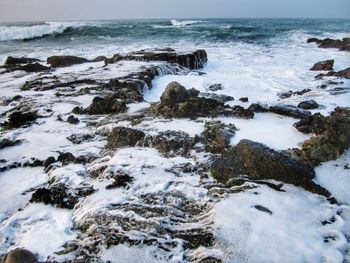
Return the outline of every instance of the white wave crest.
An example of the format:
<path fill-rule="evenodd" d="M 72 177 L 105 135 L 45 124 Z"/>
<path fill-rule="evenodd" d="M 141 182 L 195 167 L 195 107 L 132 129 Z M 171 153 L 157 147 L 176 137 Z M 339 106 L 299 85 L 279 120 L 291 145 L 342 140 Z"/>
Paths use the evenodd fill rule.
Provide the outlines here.
<path fill-rule="evenodd" d="M 0 26 L 0 41 L 18 40 L 35 38 L 36 37 L 41 37 L 48 34 L 58 33 L 62 33 L 66 28 L 71 27 L 78 27 L 84 25 L 84 23 L 78 22 L 46 22 L 46 23 L 28 26 L 29 25 L 20 25 Z"/>
<path fill-rule="evenodd" d="M 188 20 L 181 21 L 177 20 L 172 20 L 170 21 L 173 26 L 187 26 L 199 23 L 200 23 L 203 21 L 195 20 L 196 21 Z"/>

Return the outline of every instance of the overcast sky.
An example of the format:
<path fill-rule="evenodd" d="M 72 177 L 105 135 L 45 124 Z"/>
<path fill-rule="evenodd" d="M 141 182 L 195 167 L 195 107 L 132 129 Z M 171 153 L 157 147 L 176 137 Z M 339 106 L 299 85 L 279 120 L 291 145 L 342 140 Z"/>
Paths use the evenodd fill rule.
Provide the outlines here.
<path fill-rule="evenodd" d="M 41 21 L 64 20 L 113 19 L 170 18 L 250 18 L 254 17 L 265 18 L 287 17 L 290 18 L 350 18 L 350 0 L 0 0 L 0 21 Z"/>

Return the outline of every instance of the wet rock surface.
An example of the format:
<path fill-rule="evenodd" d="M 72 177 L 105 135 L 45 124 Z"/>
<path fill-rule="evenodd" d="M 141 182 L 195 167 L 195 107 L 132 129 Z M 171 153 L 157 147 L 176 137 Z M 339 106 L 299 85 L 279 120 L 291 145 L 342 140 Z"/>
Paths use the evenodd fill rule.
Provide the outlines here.
<path fill-rule="evenodd" d="M 326 39 L 310 38 L 307 41 L 307 43 L 315 43 L 321 48 L 334 48 L 338 49 L 342 51 L 350 51 L 350 38 L 343 38 L 342 40 L 338 39 L 324 38 Z"/>
<path fill-rule="evenodd" d="M 317 102 L 313 100 L 305 100 L 307 101 L 303 101 L 298 104 L 298 108 L 304 109 L 306 110 L 317 109 L 319 106 Z"/>
<path fill-rule="evenodd" d="M 52 56 L 47 59 L 47 63 L 51 65 L 51 67 L 55 67 L 53 68 L 60 67 L 66 67 L 74 65 L 79 64 L 90 62 L 88 59 L 80 57 L 74 56 Z"/>
<path fill-rule="evenodd" d="M 108 136 L 107 141 L 108 141 L 108 145 L 106 145 L 110 148 L 115 148 L 129 146 L 134 146 L 141 140 L 145 137 L 145 133 L 141 131 L 129 128 L 123 127 L 114 127 Z"/>
<path fill-rule="evenodd" d="M 204 143 L 206 146 L 206 150 L 212 153 L 222 153 L 226 151 L 229 147 L 231 138 L 234 136 L 237 129 L 233 124 L 226 125 L 219 121 L 215 121 L 217 122 L 207 122 L 205 125 L 205 130 L 202 134 L 203 139 Z"/>
<path fill-rule="evenodd" d="M 322 70 L 326 71 L 333 70 L 334 60 L 325 60 L 327 61 L 322 61 L 315 64 L 309 69 L 312 71 L 322 71 Z"/>
<path fill-rule="evenodd" d="M 269 112 L 275 113 L 277 114 L 295 118 L 302 118 L 307 117 L 311 115 L 311 112 L 303 109 L 298 108 L 293 106 L 285 105 L 279 105 L 277 106 L 272 106 L 269 108 Z"/>
<path fill-rule="evenodd" d="M 315 175 L 314 171 L 311 166 L 308 165 L 281 152 L 275 151 L 259 143 L 247 140 L 241 140 L 238 144 L 213 163 L 211 167 L 211 173 L 214 178 L 223 183 L 227 183 L 231 180 L 241 179 L 246 176 L 251 179 L 258 180 L 274 180 L 295 185 L 300 186 L 307 190 L 320 193 L 328 196 L 330 194 L 327 191 L 313 182 Z"/>
<path fill-rule="evenodd" d="M 17 249 L 12 250 L 6 255 L 4 257 L 1 262 L 4 263 L 38 263 L 38 261 L 36 257 L 33 253 L 28 250 L 20 248 L 15 248 Z"/>
<path fill-rule="evenodd" d="M 122 101 L 118 100 L 118 95 L 109 95 L 103 98 L 101 97 L 96 97 L 94 98 L 92 103 L 89 107 L 85 108 L 77 107 L 73 109 L 73 113 L 78 114 L 98 115 L 103 114 L 116 114 L 120 113 L 125 112 L 127 108 L 125 103 Z"/>

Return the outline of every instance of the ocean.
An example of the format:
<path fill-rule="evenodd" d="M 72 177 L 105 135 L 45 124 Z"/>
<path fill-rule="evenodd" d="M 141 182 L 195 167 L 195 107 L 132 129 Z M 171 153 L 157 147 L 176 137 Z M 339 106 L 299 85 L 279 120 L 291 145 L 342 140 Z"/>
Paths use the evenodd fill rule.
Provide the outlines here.
<path fill-rule="evenodd" d="M 67 67 L 47 68 L 39 72 L 27 72 L 14 67 L 0 67 L 0 201 L 0 257 L 17 247 L 29 249 L 41 262 L 65 262 L 72 260 L 87 262 L 198 262 L 253 263 L 350 262 L 350 212 L 349 177 L 350 155 L 349 149 L 336 159 L 312 167 L 313 182 L 327 189 L 338 202 L 294 185 L 273 180 L 254 180 L 243 176 L 226 182 L 218 182 L 212 172 L 213 162 L 227 153 L 243 140 L 253 141 L 270 156 L 282 156 L 278 161 L 287 159 L 299 169 L 299 164 L 293 158 L 314 135 L 295 128 L 299 120 L 316 113 L 315 121 L 326 119 L 338 107 L 350 107 L 350 80 L 334 76 L 315 78 L 321 71 L 310 71 L 316 62 L 334 59 L 334 72 L 350 67 L 349 52 L 331 48 L 320 48 L 314 43 L 307 43 L 308 37 L 340 39 L 350 36 L 350 20 L 320 19 L 170 19 L 166 20 L 130 20 L 5 23 L 0 24 L 0 64 L 4 64 L 8 56 L 38 58 L 43 66 L 48 66 L 47 58 L 54 55 L 71 55 L 92 59 L 98 56 L 111 57 L 115 54 L 124 54 L 145 49 L 168 48 L 191 54 L 194 50 L 205 49 L 208 59 L 203 68 L 191 69 L 163 61 L 138 61 L 125 59 L 109 64 L 104 61 L 83 63 Z M 196 88 L 200 94 L 164 107 L 188 107 L 196 113 L 206 110 L 207 105 L 219 105 L 207 114 L 168 118 L 153 109 L 162 105 L 160 99 L 168 84 L 175 81 L 187 89 Z M 326 138 L 319 155 L 326 155 L 327 148 L 338 149 L 334 142 L 346 142 L 347 117 L 338 117 L 339 125 L 317 129 L 316 144 Z M 155 68 L 161 69 L 148 86 L 140 78 Z M 98 103 L 109 110 L 109 106 L 119 105 L 122 110 L 90 113 Z M 275 106 L 285 107 L 304 116 L 266 110 Z M 261 172 L 270 175 L 269 163 L 261 159 L 252 164 L 263 168 Z M 317 107 L 304 111 L 299 104 L 313 99 Z M 143 83 L 139 90 L 140 100 L 132 99 L 134 83 Z M 211 147 L 216 146 L 216 138 L 225 147 L 216 153 Z M 265 109 L 261 112 L 250 110 L 253 103 Z M 112 148 L 111 144 L 126 140 L 125 146 Z M 193 109 L 188 101 L 205 106 Z M 228 98 L 224 103 L 211 98 Z M 349 116 L 349 109 L 343 109 L 343 116 Z M 218 90 L 209 89 L 214 85 L 219 86 Z M 236 109 L 243 114 L 234 114 Z"/>

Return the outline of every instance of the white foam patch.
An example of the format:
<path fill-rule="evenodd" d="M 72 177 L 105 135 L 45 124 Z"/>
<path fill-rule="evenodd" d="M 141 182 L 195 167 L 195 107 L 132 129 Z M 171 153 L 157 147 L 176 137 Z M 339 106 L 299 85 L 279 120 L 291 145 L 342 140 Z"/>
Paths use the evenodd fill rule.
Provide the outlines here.
<path fill-rule="evenodd" d="M 3 238 L 0 242 L 0 252 L 5 253 L 17 247 L 25 248 L 39 255 L 38 259 L 41 261 L 45 261 L 48 256 L 61 249 L 65 243 L 76 238 L 76 234 L 72 230 L 73 226 L 72 217 L 72 212 L 65 209 L 58 209 L 48 205 L 38 204 L 31 204 L 24 209 L 24 210 L 17 213 L 5 222 L 0 225 L 0 233 Z"/>
<path fill-rule="evenodd" d="M 337 215 L 338 207 L 330 204 L 323 198 L 291 186 L 284 186 L 285 192 L 278 192 L 266 186 L 232 195 L 216 204 L 213 209 L 214 215 L 214 235 L 217 241 L 217 247 L 223 251 L 223 262 L 284 262 L 287 258 L 289 262 L 343 262 L 342 250 L 347 242 L 341 230 L 344 224 L 343 219 Z M 272 214 L 258 210 L 254 206 L 262 206 L 270 210 Z M 322 222 L 330 219 L 336 217 L 335 223 L 323 225 Z M 324 242 L 326 237 L 330 237 L 328 243 Z"/>
<path fill-rule="evenodd" d="M 16 168 L 1 173 L 0 180 L 0 199 L 2 203 L 0 207 L 0 223 L 6 218 L 11 215 L 19 209 L 24 207 L 29 201 L 31 197 L 31 192 L 27 193 L 26 192 L 48 181 L 48 176 L 44 172 L 42 168 Z"/>
<path fill-rule="evenodd" d="M 247 139 L 265 144 L 270 147 L 276 150 L 285 150 L 289 148 L 300 148 L 300 143 L 310 138 L 310 136 L 299 132 L 292 126 L 298 120 L 292 118 L 281 116 L 275 114 L 257 113 L 253 119 L 223 118 L 219 118 L 220 121 L 227 124 L 233 123 L 238 129 L 231 142 L 234 145 L 243 139 Z"/>

